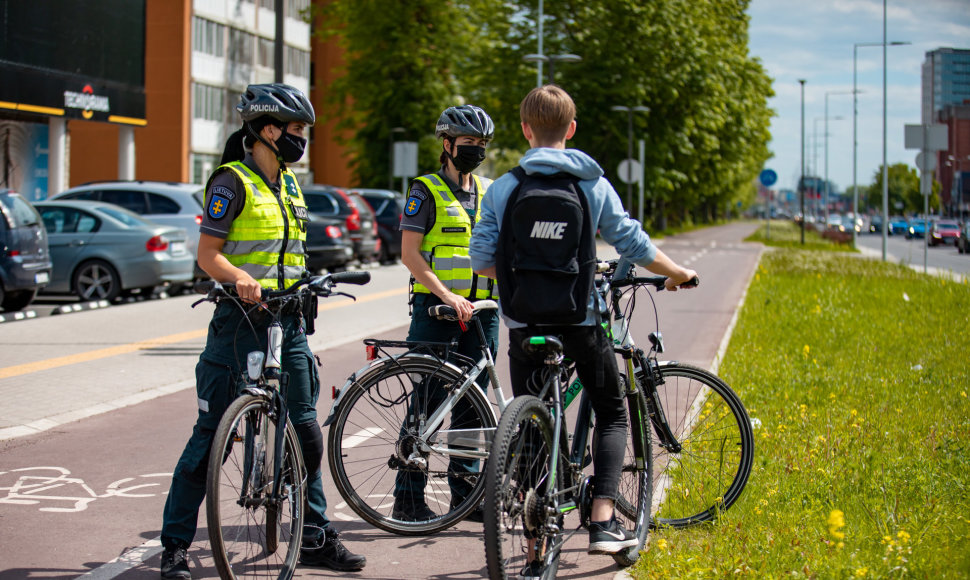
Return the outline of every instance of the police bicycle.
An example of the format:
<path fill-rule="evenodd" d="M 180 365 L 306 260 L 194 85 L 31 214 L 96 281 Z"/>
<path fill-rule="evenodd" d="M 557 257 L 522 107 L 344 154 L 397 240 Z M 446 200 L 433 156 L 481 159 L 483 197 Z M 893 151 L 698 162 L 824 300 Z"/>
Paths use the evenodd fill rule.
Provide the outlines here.
<path fill-rule="evenodd" d="M 332 290 L 335 283 L 366 284 L 370 278 L 370 272 L 342 272 L 302 279 L 285 289 L 277 291 L 264 290 L 259 305 L 245 304 L 237 295 L 233 284 L 204 281 L 195 286 L 196 292 L 207 296 L 194 303 L 231 301 L 245 313 L 244 320 L 251 322 L 255 316 L 270 316 L 266 352 L 254 351 L 247 355 L 246 385 L 222 416 L 213 439 L 207 473 L 206 510 L 210 543 L 216 568 L 223 579 L 261 578 L 290 579 L 299 558 L 307 493 L 307 477 L 297 434 L 288 416 L 287 401 L 288 373 L 281 372 L 283 330 L 278 315 L 282 309 L 303 303 L 315 303 L 317 296 L 350 295 Z"/>

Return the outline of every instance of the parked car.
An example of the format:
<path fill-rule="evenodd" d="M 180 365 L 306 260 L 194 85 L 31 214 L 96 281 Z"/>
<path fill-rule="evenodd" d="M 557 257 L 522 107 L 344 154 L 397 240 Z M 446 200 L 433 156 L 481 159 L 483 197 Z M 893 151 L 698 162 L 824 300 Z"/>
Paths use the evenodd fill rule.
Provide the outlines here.
<path fill-rule="evenodd" d="M 871 217 L 869 223 L 869 233 L 882 234 L 882 216 L 877 215 Z"/>
<path fill-rule="evenodd" d="M 327 185 L 314 184 L 302 188 L 309 212 L 328 217 L 336 217 L 344 220 L 354 247 L 354 257 L 363 264 L 374 259 L 380 250 L 380 239 L 377 232 L 377 223 L 372 209 L 359 195 L 350 193 L 343 189 Z"/>
<path fill-rule="evenodd" d="M 188 251 L 194 258 L 197 254 L 197 248 L 200 234 L 199 227 L 202 223 L 204 186 L 196 184 L 154 181 L 104 181 L 88 183 L 72 188 L 53 196 L 50 200 L 86 200 L 107 202 L 121 206 L 158 224 L 180 227 L 186 230 Z M 200 279 L 209 277 L 196 263 L 195 270 L 195 278 Z"/>
<path fill-rule="evenodd" d="M 51 279 L 44 292 L 74 294 L 84 300 L 113 300 L 124 294 L 130 294 L 137 290 L 140 294 L 150 294 L 156 286 L 190 283 L 193 278 L 194 258 L 188 249 L 185 229 L 154 223 L 135 213 L 110 203 L 93 201 L 59 200 L 35 203 L 48 235 L 53 268 Z"/>
<path fill-rule="evenodd" d="M 837 231 L 845 231 L 845 227 L 843 221 L 843 216 L 832 213 L 827 218 L 826 225 L 826 229 Z"/>
<path fill-rule="evenodd" d="M 888 235 L 895 235 L 897 234 L 908 235 L 909 227 L 909 222 L 903 216 L 895 216 L 890 218 L 890 221 L 887 230 Z"/>
<path fill-rule="evenodd" d="M 941 244 L 946 245 L 951 244 L 956 245 L 959 238 L 959 224 L 953 220 L 939 220 L 931 223 L 930 236 L 928 240 L 929 245 L 935 246 Z"/>
<path fill-rule="evenodd" d="M 378 189 L 356 189 L 351 192 L 358 194 L 367 201 L 375 213 L 378 226 L 378 234 L 381 241 L 381 248 L 379 254 L 379 261 L 383 264 L 392 263 L 401 256 L 401 237 L 400 224 L 403 212 L 405 200 L 404 196 L 397 191 Z"/>
<path fill-rule="evenodd" d="M 52 269 L 47 233 L 41 224 L 41 217 L 33 206 L 21 195 L 10 190 L 4 189 L 0 191 L 0 309 L 7 311 L 21 310 L 31 303 L 39 290 L 49 283 Z"/>
<path fill-rule="evenodd" d="M 959 236 L 956 243 L 959 253 L 970 253 L 970 219 L 961 224 Z"/>
<path fill-rule="evenodd" d="M 354 256 L 353 247 L 345 222 L 338 218 L 327 217 L 317 214 L 310 213 L 306 236 L 307 269 L 313 272 L 317 272 L 323 269 L 331 271 L 338 271 L 344 269 Z"/>
<path fill-rule="evenodd" d="M 909 226 L 906 232 L 906 239 L 919 238 L 925 237 L 926 233 L 926 221 L 922 219 L 914 219 L 909 222 Z"/>

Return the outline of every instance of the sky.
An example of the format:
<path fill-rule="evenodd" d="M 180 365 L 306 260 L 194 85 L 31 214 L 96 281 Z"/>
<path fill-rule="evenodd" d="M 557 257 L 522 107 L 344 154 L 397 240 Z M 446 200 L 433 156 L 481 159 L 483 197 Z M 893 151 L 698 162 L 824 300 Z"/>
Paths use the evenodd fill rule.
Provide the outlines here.
<path fill-rule="evenodd" d="M 772 140 L 769 146 L 774 156 L 764 165 L 779 174 L 775 189 L 795 189 L 800 172 L 801 93 L 798 79 L 805 79 L 804 97 L 806 174 L 826 176 L 825 125 L 828 116 L 827 174 L 836 191 L 843 191 L 853 184 L 853 46 L 858 43 L 877 43 L 857 49 L 857 180 L 861 187 L 871 183 L 883 160 L 883 0 L 751 0 L 749 8 L 749 55 L 759 58 L 772 81 L 775 94 L 767 103 L 775 112 L 771 125 Z M 915 167 L 916 151 L 904 149 L 904 125 L 921 123 L 921 68 L 927 52 L 942 47 L 970 49 L 970 0 L 886 0 L 886 40 L 912 43 L 887 47 L 886 144 L 888 165 L 901 162 Z"/>

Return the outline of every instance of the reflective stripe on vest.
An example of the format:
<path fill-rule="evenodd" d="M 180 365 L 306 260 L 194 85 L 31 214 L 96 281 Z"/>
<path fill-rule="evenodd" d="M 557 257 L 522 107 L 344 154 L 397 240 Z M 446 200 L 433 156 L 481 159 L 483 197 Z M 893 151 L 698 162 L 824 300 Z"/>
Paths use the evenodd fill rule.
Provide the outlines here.
<path fill-rule="evenodd" d="M 436 173 L 415 178 L 422 183 L 434 198 L 435 206 L 435 224 L 424 236 L 420 248 L 421 253 L 436 276 L 451 292 L 470 299 L 498 298 L 498 289 L 493 280 L 476 274 L 472 271 L 469 250 L 471 231 L 471 221 L 467 211 L 453 195 L 449 186 Z M 480 216 L 480 205 L 487 186 L 492 182 L 485 179 L 485 185 L 478 176 L 472 175 L 476 188 L 476 207 L 475 218 L 477 223 Z M 428 288 L 415 281 L 412 291 L 420 293 L 431 293 Z"/>
<path fill-rule="evenodd" d="M 306 233 L 294 213 L 293 206 L 306 206 L 294 174 L 288 170 L 283 173 L 280 197 L 276 196 L 264 181 L 239 160 L 219 167 L 231 170 L 245 187 L 246 202 L 241 212 L 232 223 L 222 251 L 230 263 L 246 272 L 265 288 L 278 289 L 289 286 L 302 278 L 305 270 L 305 247 Z"/>

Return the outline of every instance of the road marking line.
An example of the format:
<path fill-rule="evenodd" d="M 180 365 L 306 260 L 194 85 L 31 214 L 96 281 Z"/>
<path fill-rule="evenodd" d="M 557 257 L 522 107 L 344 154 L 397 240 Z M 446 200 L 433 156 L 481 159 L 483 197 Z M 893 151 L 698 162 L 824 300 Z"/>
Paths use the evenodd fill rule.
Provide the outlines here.
<path fill-rule="evenodd" d="M 384 431 L 381 427 L 370 427 L 347 437 L 343 440 L 342 447 L 345 448 L 352 448 L 370 439 Z"/>
<path fill-rule="evenodd" d="M 137 342 L 28 363 L 0 368 L 0 379 L 9 378 L 64 366 L 97 360 L 174 343 L 196 339 L 207 336 L 207 328 L 189 331 Z M 351 306 L 357 303 L 362 303 L 385 298 L 407 292 L 407 288 L 400 288 L 371 294 L 360 298 L 355 302 L 336 302 L 320 305 L 317 310 L 326 310 Z"/>
<path fill-rule="evenodd" d="M 78 577 L 77 580 L 109 580 L 118 576 L 131 569 L 140 565 L 157 554 L 163 552 L 160 536 L 146 542 L 140 546 L 127 551 L 117 558 Z"/>

